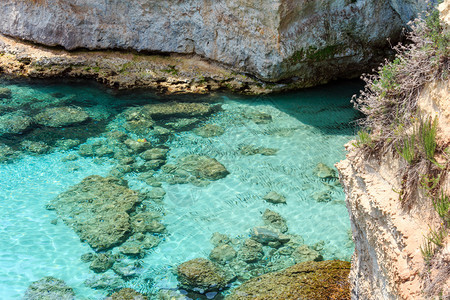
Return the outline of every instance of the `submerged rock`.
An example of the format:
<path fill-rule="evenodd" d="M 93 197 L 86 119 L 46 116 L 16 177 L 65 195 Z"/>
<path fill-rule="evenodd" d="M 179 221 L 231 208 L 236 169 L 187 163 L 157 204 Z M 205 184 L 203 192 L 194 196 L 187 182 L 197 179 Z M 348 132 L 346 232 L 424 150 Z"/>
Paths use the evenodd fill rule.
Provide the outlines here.
<path fill-rule="evenodd" d="M 333 169 L 322 163 L 318 163 L 314 171 L 314 172 L 319 178 L 324 179 L 338 179 L 336 170 Z"/>
<path fill-rule="evenodd" d="M 51 150 L 50 146 L 44 142 L 38 141 L 40 142 L 30 141 L 26 140 L 21 143 L 22 149 L 25 151 L 36 154 L 45 154 L 50 152 Z"/>
<path fill-rule="evenodd" d="M 124 288 L 108 297 L 104 300 L 148 300 L 147 296 L 144 295 L 130 288 Z"/>
<path fill-rule="evenodd" d="M 225 273 L 218 268 L 214 263 L 209 260 L 202 258 L 198 258 L 186 262 L 182 264 L 177 267 L 177 273 L 178 279 L 182 287 L 191 290 L 214 291 L 220 290 L 225 287 L 230 280 Z"/>
<path fill-rule="evenodd" d="M 219 162 L 216 159 L 205 156 L 195 155 L 189 155 L 179 159 L 179 163 L 178 166 L 183 169 L 200 179 L 217 180 L 226 177 L 229 173 L 227 169 Z"/>
<path fill-rule="evenodd" d="M 34 118 L 35 122 L 41 125 L 49 127 L 63 127 L 81 123 L 87 120 L 89 116 L 82 108 L 78 107 L 57 107 L 55 108 L 49 108 L 38 114 Z"/>
<path fill-rule="evenodd" d="M 297 248 L 296 248 L 292 254 L 292 256 L 295 260 L 297 264 L 298 263 L 309 261 L 322 261 L 323 259 L 322 255 L 317 251 L 311 248 L 306 245 L 302 245 Z"/>
<path fill-rule="evenodd" d="M 113 266 L 115 260 L 110 256 L 111 255 L 101 253 L 99 254 L 94 256 L 89 267 L 92 270 L 96 273 L 101 273 L 105 272 Z"/>
<path fill-rule="evenodd" d="M 248 263 L 253 262 L 255 262 L 261 259 L 264 255 L 263 248 L 262 244 L 252 239 L 247 239 L 241 248 L 238 252 L 238 257 L 242 260 Z"/>
<path fill-rule="evenodd" d="M 254 123 L 259 124 L 267 124 L 272 122 L 272 117 L 271 115 L 264 112 L 256 111 L 251 111 L 245 114 L 245 116 L 246 118 L 251 119 Z"/>
<path fill-rule="evenodd" d="M 248 155 L 246 156 L 260 154 L 266 156 L 270 156 L 275 155 L 278 151 L 278 149 L 271 148 L 267 148 L 259 147 L 252 145 L 245 145 L 240 148 L 240 153 L 243 155 Z"/>
<path fill-rule="evenodd" d="M 286 203 L 286 199 L 284 196 L 277 193 L 273 191 L 271 191 L 262 198 L 268 202 L 276 204 L 280 204 L 280 203 L 284 204 Z"/>
<path fill-rule="evenodd" d="M 224 264 L 230 261 L 236 257 L 237 253 L 232 246 L 231 246 L 227 244 L 223 244 L 216 247 L 212 250 L 209 256 L 211 260 L 219 263 Z"/>
<path fill-rule="evenodd" d="M 127 238 L 131 231 L 130 217 L 129 214 L 140 200 L 139 194 L 135 191 L 129 189 L 126 183 L 115 178 L 111 177 L 103 177 L 95 175 L 84 178 L 82 182 L 74 186 L 67 191 L 62 193 L 50 203 L 49 208 L 55 209 L 64 222 L 75 230 L 82 240 L 87 242 L 92 248 L 100 250 L 107 249 L 120 244 Z"/>
<path fill-rule="evenodd" d="M 275 212 L 268 209 L 267 208 L 262 217 L 265 225 L 266 225 L 280 231 L 282 233 L 284 233 L 288 231 L 288 227 L 285 219 L 281 217 L 281 215 Z"/>
<path fill-rule="evenodd" d="M 260 243 L 267 244 L 271 242 L 279 242 L 280 240 L 280 235 L 277 231 L 264 227 L 254 227 L 251 233 L 251 237 L 255 240 Z"/>
<path fill-rule="evenodd" d="M 222 135 L 225 131 L 223 128 L 217 125 L 213 124 L 206 124 L 206 125 L 196 128 L 193 131 L 195 134 L 205 138 L 213 137 Z"/>
<path fill-rule="evenodd" d="M 132 217 L 131 221 L 131 225 L 133 232 L 138 233 L 148 233 L 146 232 L 155 233 L 161 233 L 165 230 L 165 226 L 159 222 L 161 216 L 156 213 L 152 212 L 141 212 Z"/>
<path fill-rule="evenodd" d="M 210 240 L 211 244 L 212 244 L 217 247 L 218 246 L 231 243 L 231 240 L 227 235 L 216 232 L 214 232 L 211 237 Z"/>
<path fill-rule="evenodd" d="M 10 147 L 4 144 L 1 144 L 0 142 L 0 163 L 7 162 L 13 159 L 17 156 L 16 152 Z"/>
<path fill-rule="evenodd" d="M 11 90 L 8 88 L 0 87 L 0 99 L 7 99 L 11 98 L 12 94 Z"/>
<path fill-rule="evenodd" d="M 125 282 L 120 277 L 116 275 L 103 274 L 101 275 L 96 275 L 86 280 L 85 280 L 84 284 L 88 287 L 95 289 L 101 289 L 107 291 L 108 293 L 112 293 L 124 287 L 125 286 Z"/>
<path fill-rule="evenodd" d="M 201 103 L 170 102 L 170 103 L 153 104 L 149 104 L 142 107 L 143 111 L 148 114 L 154 119 L 159 119 L 182 118 L 189 118 L 209 115 L 212 113 L 212 109 L 209 105 Z"/>
<path fill-rule="evenodd" d="M 11 112 L 0 116 L 0 136 L 6 134 L 20 134 L 24 132 L 29 129 L 33 122 L 32 118 L 26 114 L 22 111 L 14 111 L 16 112 Z"/>
<path fill-rule="evenodd" d="M 65 282 L 59 279 L 52 277 L 48 276 L 41 279 L 32 283 L 27 289 L 23 298 L 25 300 L 70 300 L 75 299 L 75 293 L 71 287 L 67 286 Z"/>
<path fill-rule="evenodd" d="M 322 262 L 307 262 L 298 264 L 282 271 L 267 274 L 251 279 L 232 291 L 232 293 L 225 299 L 230 300 L 255 299 L 290 299 L 294 300 L 305 299 L 311 300 L 334 299 L 345 300 L 350 298 L 350 286 L 348 278 L 350 267 L 350 263 L 342 261 L 324 261 Z"/>

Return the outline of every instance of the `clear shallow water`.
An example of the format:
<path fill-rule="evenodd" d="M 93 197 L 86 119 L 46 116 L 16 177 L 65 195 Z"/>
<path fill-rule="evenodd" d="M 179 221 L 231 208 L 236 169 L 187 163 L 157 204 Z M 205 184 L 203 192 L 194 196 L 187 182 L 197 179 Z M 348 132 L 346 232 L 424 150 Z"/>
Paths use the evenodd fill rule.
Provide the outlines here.
<path fill-rule="evenodd" d="M 176 185 L 162 184 L 167 194 L 158 209 L 165 211 L 162 222 L 167 228 L 165 239 L 158 247 L 151 249 L 143 260 L 144 272 L 154 280 L 152 291 L 162 288 L 176 288 L 177 281 L 171 270 L 179 264 L 195 257 L 207 257 L 214 246 L 208 241 L 215 231 L 239 239 L 248 238 L 251 227 L 263 225 L 261 214 L 268 208 L 279 213 L 286 219 L 290 233 L 301 235 L 307 245 L 324 242 L 322 253 L 325 259 L 349 259 L 353 251 L 348 234 L 350 228 L 342 188 L 329 185 L 313 173 L 319 162 L 331 166 L 344 157 L 343 145 L 353 137 L 354 129 L 350 123 L 358 116 L 349 103 L 350 96 L 360 89 L 359 83 L 345 82 L 283 95 L 255 97 L 242 97 L 235 95 L 216 95 L 198 99 L 222 104 L 222 110 L 201 123 L 217 124 L 225 129 L 225 133 L 219 137 L 203 138 L 190 131 L 177 132 L 165 143 L 169 148 L 168 163 L 174 163 L 179 156 L 187 154 L 200 154 L 215 158 L 229 170 L 229 175 L 204 187 L 197 187 L 191 184 Z M 44 276 L 53 276 L 63 280 L 74 289 L 79 299 L 102 299 L 107 293 L 86 287 L 83 282 L 94 274 L 86 263 L 81 262 L 80 256 L 91 249 L 86 243 L 81 243 L 77 235 L 60 220 L 55 226 L 50 222 L 58 217 L 55 212 L 46 210 L 45 205 L 56 196 L 90 175 L 106 175 L 114 166 L 114 159 L 80 158 L 72 162 L 62 162 L 62 158 L 78 152 L 77 148 L 67 151 L 58 151 L 44 155 L 24 155 L 10 163 L 0 165 L 0 299 L 19 299 L 30 283 Z M 147 92 L 119 93 L 86 83 L 11 82 L 2 81 L 0 87 L 8 87 L 12 92 L 12 98 L 3 103 L 3 110 L 11 111 L 20 107 L 34 114 L 46 106 L 77 105 L 89 109 L 97 121 L 73 133 L 60 128 L 49 133 L 27 133 L 27 140 L 51 136 L 47 140 L 75 135 L 81 139 L 100 136 L 118 113 L 127 107 L 151 103 L 162 99 Z M 242 145 L 252 145 L 279 149 L 275 156 L 242 155 L 239 150 Z M 243 116 L 253 111 L 263 112 L 272 115 L 272 123 L 258 124 Z M 286 204 L 270 204 L 261 198 L 270 191 L 276 191 L 286 196 Z M 133 190 L 148 190 L 148 185 L 138 179 L 138 174 L 131 173 L 125 176 Z M 333 199 L 329 202 L 317 202 L 312 195 L 323 190 L 328 191 Z M 1 141 L 17 148 L 13 138 L 9 137 Z M 129 283 L 130 287 L 140 289 L 138 281 Z"/>

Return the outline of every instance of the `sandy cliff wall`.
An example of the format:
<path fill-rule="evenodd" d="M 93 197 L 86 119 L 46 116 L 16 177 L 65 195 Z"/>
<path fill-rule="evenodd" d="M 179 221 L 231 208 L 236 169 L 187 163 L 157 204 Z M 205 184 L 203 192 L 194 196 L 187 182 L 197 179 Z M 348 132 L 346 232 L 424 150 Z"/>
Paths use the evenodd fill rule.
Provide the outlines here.
<path fill-rule="evenodd" d="M 296 76 L 303 86 L 325 82 L 333 78 L 354 76 L 381 58 L 387 45 L 387 37 L 398 39 L 403 26 L 425 7 L 425 0 L 391 0 L 387 1 L 369 0 L 232 0 L 220 1 L 198 0 L 177 1 L 173 0 L 134 0 L 130 1 L 112 0 L 95 1 L 89 0 L 12 0 L 3 2 L 0 6 L 0 33 L 48 45 L 60 45 L 68 49 L 82 48 L 97 49 L 109 49 L 114 48 L 197 54 L 269 80 L 274 80 Z"/>
<path fill-rule="evenodd" d="M 425 261 L 421 248 L 430 231 L 446 227 L 433 207 L 431 198 L 419 184 L 418 193 L 414 195 L 410 205 L 401 202 L 399 192 L 402 191 L 404 170 L 411 168 L 405 160 L 396 153 L 386 153 L 372 158 L 350 143 L 347 147 L 348 152 L 347 159 L 337 164 L 346 195 L 347 206 L 349 211 L 355 245 L 355 251 L 352 261 L 350 276 L 353 299 L 450 299 L 450 238 L 448 228 L 442 245 L 430 261 Z M 442 81 L 435 80 L 425 86 L 418 99 L 418 108 L 424 114 L 438 119 L 437 144 L 444 149 L 450 145 L 450 88 L 448 80 Z M 436 159 L 444 168 L 441 172 L 440 182 L 441 190 L 448 193 L 450 189 L 450 179 L 448 171 L 448 155 L 440 155 Z M 448 20 L 450 2 L 446 1 L 446 11 L 442 5 L 443 20 Z"/>

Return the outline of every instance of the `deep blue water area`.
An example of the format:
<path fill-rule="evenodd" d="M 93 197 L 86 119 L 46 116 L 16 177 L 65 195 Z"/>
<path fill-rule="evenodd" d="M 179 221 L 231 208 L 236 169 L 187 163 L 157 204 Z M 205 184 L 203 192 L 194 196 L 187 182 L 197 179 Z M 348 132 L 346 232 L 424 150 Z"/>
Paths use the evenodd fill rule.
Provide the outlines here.
<path fill-rule="evenodd" d="M 211 253 L 216 245 L 212 236 L 225 235 L 229 244 L 237 254 L 216 265 L 234 275 L 230 288 L 254 276 L 286 267 L 309 258 L 349 260 L 353 252 L 348 215 L 345 205 L 345 196 L 333 165 L 345 157 L 344 145 L 354 137 L 357 119 L 361 116 L 350 105 L 351 96 L 363 88 L 360 81 L 345 81 L 296 92 L 251 97 L 229 94 L 163 96 L 147 90 L 125 91 L 112 90 L 88 81 L 45 80 L 14 80 L 5 78 L 0 80 L 0 242 L 0 299 L 20 299 L 31 283 L 45 276 L 52 276 L 65 281 L 76 292 L 76 299 L 102 299 L 122 287 L 131 287 L 156 299 L 160 291 L 186 293 L 186 287 L 179 287 L 175 270 L 182 263 L 198 257 L 216 259 Z M 142 202 L 128 212 L 132 220 L 138 212 L 159 215 L 154 219 L 166 229 L 147 230 L 141 234 L 158 242 L 136 255 L 125 254 L 120 245 L 101 250 L 92 248 L 87 241 L 81 241 L 78 231 L 69 223 L 74 216 L 64 215 L 64 210 L 49 209 L 49 203 L 91 175 L 114 176 L 126 181 L 128 188 L 139 192 Z M 244 242 L 255 237 L 255 227 L 266 228 L 290 241 L 262 243 L 262 249 L 254 260 L 245 259 Z M 116 266 L 99 273 L 93 272 L 87 253 L 93 257 L 104 252 L 113 259 Z M 209 166 L 197 165 L 201 160 L 220 164 L 227 172 L 204 174 Z M 276 228 L 263 221 L 268 209 L 284 224 L 282 229 Z M 154 148 L 163 153 L 148 160 L 143 153 Z M 198 297 L 214 298 L 215 292 L 196 290 Z M 127 233 L 128 243 L 138 236 L 134 229 Z M 179 111 L 171 111 L 167 103 L 174 105 L 182 104 Z M 118 270 L 119 265 L 126 268 L 128 274 Z"/>

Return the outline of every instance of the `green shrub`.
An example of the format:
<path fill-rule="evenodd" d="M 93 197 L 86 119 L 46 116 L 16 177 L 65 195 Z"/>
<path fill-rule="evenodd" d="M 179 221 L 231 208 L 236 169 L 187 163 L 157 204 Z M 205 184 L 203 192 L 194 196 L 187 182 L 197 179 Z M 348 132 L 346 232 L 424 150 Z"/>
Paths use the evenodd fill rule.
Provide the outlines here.
<path fill-rule="evenodd" d="M 441 191 L 438 196 L 436 196 L 433 200 L 433 206 L 435 210 L 442 219 L 447 227 L 448 226 L 450 225 L 450 200 L 448 196 L 441 189 Z"/>
<path fill-rule="evenodd" d="M 410 137 L 406 136 L 401 144 L 401 146 L 397 146 L 396 149 L 399 154 L 409 163 L 407 164 L 411 164 L 415 161 L 416 157 L 416 147 L 415 149 L 416 137 L 413 133 Z"/>
<path fill-rule="evenodd" d="M 436 150 L 437 145 L 436 141 L 437 127 L 437 119 L 428 118 L 422 121 L 421 119 L 419 130 L 420 136 L 420 140 L 425 157 L 430 160 L 434 162 L 434 157 Z"/>

